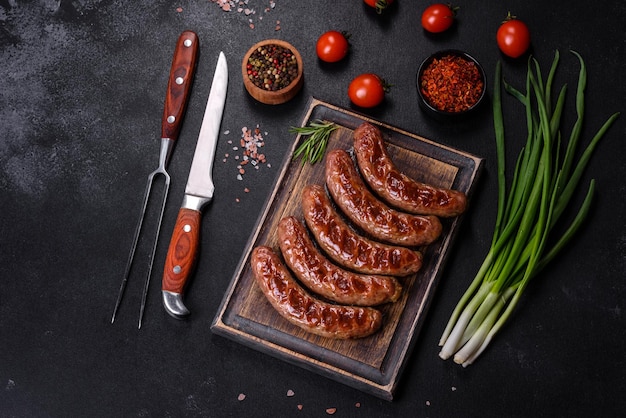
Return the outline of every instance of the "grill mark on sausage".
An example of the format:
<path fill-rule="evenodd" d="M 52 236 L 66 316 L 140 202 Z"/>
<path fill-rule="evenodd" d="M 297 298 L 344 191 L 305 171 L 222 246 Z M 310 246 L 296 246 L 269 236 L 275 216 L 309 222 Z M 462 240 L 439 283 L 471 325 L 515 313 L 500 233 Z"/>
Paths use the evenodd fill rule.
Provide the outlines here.
<path fill-rule="evenodd" d="M 330 258 L 344 267 L 361 273 L 382 275 L 405 276 L 418 272 L 422 265 L 423 257 L 420 252 L 408 248 L 380 243 L 366 238 L 354 231 L 348 224 L 344 222 L 341 216 L 334 208 L 323 187 L 319 185 L 307 185 L 302 191 L 302 205 L 305 221 L 319 245 Z"/>
<path fill-rule="evenodd" d="M 296 277 L 311 291 L 327 299 L 343 304 L 362 306 L 373 306 L 395 301 L 401 296 L 401 286 L 395 278 L 390 276 L 357 274 L 339 267 L 331 262 L 316 248 L 308 234 L 306 227 L 294 216 L 289 216 L 284 218 L 279 222 L 278 229 L 279 244 L 284 260 Z"/>
<path fill-rule="evenodd" d="M 281 316 L 291 323 L 311 333 L 325 337 L 339 339 L 362 338 L 375 333 L 382 325 L 382 314 L 379 310 L 369 307 L 346 306 L 342 305 L 327 303 L 316 298 L 310 294 L 296 282 L 278 256 L 272 249 L 266 246 L 258 246 L 253 249 L 251 256 L 251 265 L 253 274 L 263 293 L 271 304 Z"/>
<path fill-rule="evenodd" d="M 329 191 L 335 202 L 345 215 L 363 230 L 376 239 L 399 245 L 410 246 L 420 246 L 429 244 L 438 238 L 442 230 L 442 226 L 438 217 L 431 215 L 413 215 L 392 209 L 377 198 L 370 192 L 358 173 L 350 155 L 343 149 L 335 149 L 327 154 L 326 161 L 326 183 Z"/>
<path fill-rule="evenodd" d="M 435 187 L 415 180 L 402 173 L 395 165 L 387 152 L 380 130 L 371 124 L 364 121 L 354 132 L 354 152 L 361 174 L 371 189 L 390 205 L 407 212 L 422 215 L 434 215 L 442 217 L 451 217 L 459 215 L 467 209 L 467 198 L 464 193 L 456 190 Z"/>

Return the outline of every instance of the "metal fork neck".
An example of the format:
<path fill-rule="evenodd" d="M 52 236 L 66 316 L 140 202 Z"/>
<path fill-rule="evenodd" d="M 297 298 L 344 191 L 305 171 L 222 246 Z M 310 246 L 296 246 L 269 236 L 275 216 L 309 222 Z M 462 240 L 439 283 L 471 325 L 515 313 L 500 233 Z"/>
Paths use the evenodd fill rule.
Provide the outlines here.
<path fill-rule="evenodd" d="M 172 138 L 161 138 L 161 142 L 159 160 L 159 167 L 164 169 L 167 165 L 175 142 Z"/>

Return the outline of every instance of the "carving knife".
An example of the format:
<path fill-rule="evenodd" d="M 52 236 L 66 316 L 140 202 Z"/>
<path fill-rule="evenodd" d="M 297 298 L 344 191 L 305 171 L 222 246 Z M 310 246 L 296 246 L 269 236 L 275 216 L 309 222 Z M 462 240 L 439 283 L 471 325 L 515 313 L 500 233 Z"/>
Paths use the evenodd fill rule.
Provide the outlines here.
<path fill-rule="evenodd" d="M 215 189 L 212 177 L 212 169 L 224 106 L 226 98 L 228 81 L 228 72 L 226 59 L 222 51 L 220 52 L 194 155 L 192 162 L 183 200 L 173 231 L 165 263 L 162 284 L 162 292 L 164 308 L 172 316 L 178 319 L 182 319 L 190 313 L 183 301 L 183 293 L 185 286 L 193 271 L 199 247 L 201 218 L 202 210 L 212 199 Z"/>

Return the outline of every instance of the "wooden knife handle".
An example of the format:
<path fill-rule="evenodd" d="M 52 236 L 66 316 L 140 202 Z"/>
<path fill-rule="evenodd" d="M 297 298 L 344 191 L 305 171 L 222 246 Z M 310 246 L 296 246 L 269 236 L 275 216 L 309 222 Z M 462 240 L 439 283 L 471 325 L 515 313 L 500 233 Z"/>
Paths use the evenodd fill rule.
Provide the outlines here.
<path fill-rule="evenodd" d="M 192 31 L 185 31 L 179 36 L 174 54 L 170 71 L 162 121 L 162 132 L 161 137 L 176 140 L 180 132 L 181 124 L 187 104 L 194 75 L 199 49 L 199 40 L 197 34 Z"/>
<path fill-rule="evenodd" d="M 162 290 L 180 294 L 182 294 L 184 288 L 193 271 L 199 247 L 201 212 L 186 208 L 181 208 L 178 215 L 170 243 L 165 263 L 164 272 L 162 282 Z"/>

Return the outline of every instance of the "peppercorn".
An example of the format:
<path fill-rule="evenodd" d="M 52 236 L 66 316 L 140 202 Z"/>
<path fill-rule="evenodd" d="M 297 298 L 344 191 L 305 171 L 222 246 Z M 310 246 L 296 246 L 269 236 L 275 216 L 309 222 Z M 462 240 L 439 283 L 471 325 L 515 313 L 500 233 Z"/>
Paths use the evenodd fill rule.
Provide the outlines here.
<path fill-rule="evenodd" d="M 469 109 L 477 103 L 481 96 L 484 88 L 484 84 L 480 73 L 474 62 L 469 61 L 460 56 L 452 55 L 446 55 L 438 59 L 436 57 L 423 72 L 420 82 L 420 88 L 423 95 L 429 103 L 438 110 L 453 113 L 462 112 Z"/>
<path fill-rule="evenodd" d="M 253 51 L 246 66 L 248 77 L 257 87 L 269 91 L 278 91 L 288 86 L 298 76 L 298 66 L 296 58 L 292 51 L 279 45 L 269 44 L 260 47 Z"/>

